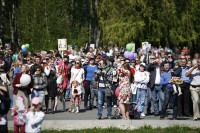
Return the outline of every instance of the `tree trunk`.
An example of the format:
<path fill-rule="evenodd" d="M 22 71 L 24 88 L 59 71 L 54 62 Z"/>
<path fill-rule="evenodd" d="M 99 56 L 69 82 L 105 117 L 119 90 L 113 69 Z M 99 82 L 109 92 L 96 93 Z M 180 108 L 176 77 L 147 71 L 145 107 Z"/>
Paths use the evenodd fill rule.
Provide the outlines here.
<path fill-rule="evenodd" d="M 2 0 L 1 2 L 2 6 L 1 4 L 2 8 L 2 13 L 1 18 L 2 16 L 1 23 L 0 32 L 0 36 L 2 43 L 3 48 L 4 48 L 4 44 L 5 44 L 4 40 L 4 36 L 5 22 L 5 0 Z"/>

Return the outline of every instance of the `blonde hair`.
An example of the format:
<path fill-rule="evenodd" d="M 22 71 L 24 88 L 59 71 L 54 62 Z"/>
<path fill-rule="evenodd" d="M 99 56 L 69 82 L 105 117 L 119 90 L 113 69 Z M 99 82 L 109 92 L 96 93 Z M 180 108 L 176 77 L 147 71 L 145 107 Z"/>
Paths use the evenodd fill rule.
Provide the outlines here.
<path fill-rule="evenodd" d="M 82 62 L 80 57 L 77 57 L 77 59 L 76 57 L 74 61 L 76 61 L 74 62 L 79 61 L 80 65 L 80 68 L 83 68 Z"/>
<path fill-rule="evenodd" d="M 26 72 L 24 73 L 28 74 L 30 69 L 28 65 L 24 64 L 21 66 L 25 66 L 25 67 Z"/>

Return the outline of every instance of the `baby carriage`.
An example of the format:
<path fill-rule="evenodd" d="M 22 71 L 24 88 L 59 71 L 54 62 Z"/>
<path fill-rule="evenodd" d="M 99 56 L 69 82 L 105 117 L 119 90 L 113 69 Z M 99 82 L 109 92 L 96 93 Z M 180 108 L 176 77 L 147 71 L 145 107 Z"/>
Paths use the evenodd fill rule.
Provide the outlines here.
<path fill-rule="evenodd" d="M 133 103 L 131 104 L 130 105 L 130 112 L 129 113 L 130 119 L 140 119 L 140 116 L 143 109 L 142 110 L 142 106 L 137 106 L 135 105 L 137 104 Z M 113 119 L 120 119 L 121 117 L 121 112 L 119 106 L 114 113 L 113 115 Z M 119 88 L 117 88 L 115 92 L 116 97 L 118 97 L 119 93 Z"/>

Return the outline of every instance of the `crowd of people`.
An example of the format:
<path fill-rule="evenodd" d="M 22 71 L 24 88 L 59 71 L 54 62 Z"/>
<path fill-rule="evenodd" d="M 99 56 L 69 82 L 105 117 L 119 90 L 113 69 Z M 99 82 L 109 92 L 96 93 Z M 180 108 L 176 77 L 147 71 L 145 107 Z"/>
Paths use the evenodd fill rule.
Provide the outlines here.
<path fill-rule="evenodd" d="M 102 114 L 106 102 L 107 114 L 107 119 L 113 119 L 112 109 L 117 107 L 120 111 L 121 119 L 129 120 L 131 111 L 140 112 L 141 117 L 148 115 L 160 116 L 160 120 L 166 117 L 168 107 L 173 109 L 173 119 L 177 119 L 177 117 L 192 117 L 195 122 L 199 117 L 200 70 L 200 59 L 198 53 L 194 54 L 193 60 L 190 55 L 187 47 L 177 48 L 174 53 L 170 48 L 152 47 L 150 51 L 140 48 L 136 50 L 137 56 L 133 61 L 124 57 L 125 48 L 114 47 L 110 47 L 106 50 L 102 48 L 93 49 L 92 47 L 88 48 L 81 47 L 80 50 L 77 49 L 66 52 L 63 56 L 56 50 L 43 51 L 36 53 L 14 53 L 10 50 L 0 51 L 0 85 L 0 131 L 7 131 L 7 121 L 6 116 L 9 110 L 13 110 L 11 114 L 14 118 L 14 132 L 20 131 L 25 133 L 25 130 L 36 132 L 40 130 L 40 126 L 45 114 L 53 114 L 57 111 L 58 99 L 63 105 L 62 111 L 68 111 L 72 113 L 79 113 L 81 104 L 84 104 L 84 110 L 91 110 L 97 107 L 97 119 L 102 119 Z M 21 77 L 28 74 L 31 78 L 30 83 L 24 87 L 21 83 Z M 49 109 L 49 98 L 51 101 L 51 109 Z M 20 102 L 23 103 L 22 107 L 17 106 Z M 13 92 L 9 97 L 9 90 Z M 69 107 L 65 106 L 69 100 Z M 151 104 L 152 102 L 153 110 L 151 110 Z M 9 85 L 13 86 L 8 89 Z M 45 103 L 45 107 L 41 106 Z"/>

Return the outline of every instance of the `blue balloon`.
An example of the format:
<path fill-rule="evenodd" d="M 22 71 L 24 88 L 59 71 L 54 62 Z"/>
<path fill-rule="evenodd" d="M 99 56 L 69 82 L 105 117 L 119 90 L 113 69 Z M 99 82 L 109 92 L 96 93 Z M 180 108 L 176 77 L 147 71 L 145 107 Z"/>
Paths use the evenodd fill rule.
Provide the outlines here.
<path fill-rule="evenodd" d="M 27 51 L 27 49 L 25 48 L 21 50 L 23 51 L 21 52 L 26 53 Z"/>

